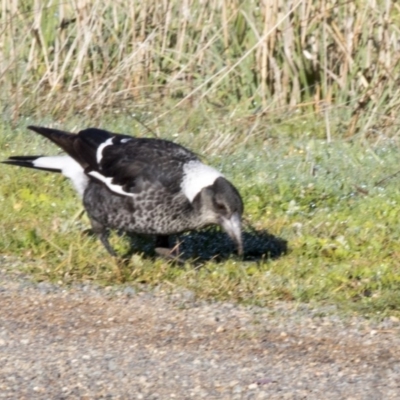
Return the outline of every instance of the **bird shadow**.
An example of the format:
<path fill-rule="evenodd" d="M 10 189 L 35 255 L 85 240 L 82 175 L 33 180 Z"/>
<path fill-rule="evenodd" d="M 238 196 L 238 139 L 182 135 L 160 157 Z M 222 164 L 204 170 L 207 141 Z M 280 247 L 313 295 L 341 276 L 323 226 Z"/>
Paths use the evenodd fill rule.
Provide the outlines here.
<path fill-rule="evenodd" d="M 200 231 L 195 231 L 171 236 L 169 240 L 170 242 L 170 248 L 175 248 L 178 255 L 176 260 L 180 263 L 189 262 L 193 262 L 199 264 L 209 261 L 222 262 L 232 257 L 235 253 L 235 245 L 225 232 L 218 230 L 218 228 L 211 227 Z M 270 259 L 276 259 L 286 254 L 288 250 L 288 242 L 284 239 L 271 234 L 265 229 L 259 230 L 249 227 L 244 231 L 242 235 L 244 251 L 242 258 L 243 261 L 255 262 Z M 154 258 L 157 256 L 154 251 L 154 240 L 147 238 L 149 237 L 129 236 L 131 248 L 125 257 L 129 257 L 136 253 L 140 252 L 146 258 Z"/>

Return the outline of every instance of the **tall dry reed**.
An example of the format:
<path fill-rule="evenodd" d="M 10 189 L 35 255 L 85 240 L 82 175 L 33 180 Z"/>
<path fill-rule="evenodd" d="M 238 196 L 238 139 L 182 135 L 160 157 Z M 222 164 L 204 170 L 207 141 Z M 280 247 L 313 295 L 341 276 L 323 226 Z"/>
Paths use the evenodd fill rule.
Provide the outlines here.
<path fill-rule="evenodd" d="M 172 99 L 176 108 L 206 103 L 210 107 L 246 110 L 258 116 L 267 116 L 294 111 L 315 111 L 326 120 L 326 136 L 330 139 L 329 121 L 340 111 L 342 132 L 350 136 L 358 132 L 371 132 L 395 126 L 399 112 L 400 8 L 393 0 L 334 0 L 248 0 L 180 0 L 2 0 L 0 12 L 0 73 L 2 111 L 32 113 L 39 109 L 54 114 L 67 110 L 87 112 L 150 102 L 160 102 L 164 98 Z"/>

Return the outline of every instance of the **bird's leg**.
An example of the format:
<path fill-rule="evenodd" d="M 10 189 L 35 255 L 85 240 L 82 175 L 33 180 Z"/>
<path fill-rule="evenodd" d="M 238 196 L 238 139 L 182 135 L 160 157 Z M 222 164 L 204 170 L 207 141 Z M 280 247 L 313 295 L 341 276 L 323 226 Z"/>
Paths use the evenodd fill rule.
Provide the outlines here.
<path fill-rule="evenodd" d="M 169 258 L 170 256 L 169 240 L 169 236 L 161 235 L 157 235 L 155 241 L 155 250 L 156 254 L 160 256 L 165 258 Z"/>
<path fill-rule="evenodd" d="M 98 234 L 99 238 L 101 242 L 112 257 L 118 257 L 117 253 L 115 251 L 111 246 L 108 239 L 108 233 L 105 229 L 101 234 Z"/>
<path fill-rule="evenodd" d="M 155 248 L 169 248 L 169 236 L 165 235 L 157 235 L 156 238 L 155 244 Z"/>
<path fill-rule="evenodd" d="M 108 239 L 108 230 L 102 224 L 95 220 L 91 219 L 91 223 L 93 231 L 99 238 L 101 242 L 111 256 L 115 257 L 119 256 L 117 254 L 111 246 Z"/>

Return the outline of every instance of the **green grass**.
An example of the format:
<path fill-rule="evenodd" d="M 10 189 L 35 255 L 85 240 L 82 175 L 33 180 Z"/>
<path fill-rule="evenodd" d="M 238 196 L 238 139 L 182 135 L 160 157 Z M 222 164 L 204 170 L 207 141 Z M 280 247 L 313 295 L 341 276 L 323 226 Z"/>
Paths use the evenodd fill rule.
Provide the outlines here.
<path fill-rule="evenodd" d="M 275 237 L 287 241 L 288 252 L 272 259 L 265 257 L 241 260 L 233 255 L 220 262 L 211 261 L 175 266 L 160 259 L 154 260 L 139 252 L 133 255 L 127 264 L 118 263 L 108 256 L 98 240 L 83 233 L 89 226 L 87 218 L 80 215 L 81 203 L 67 181 L 57 175 L 1 165 L 0 202 L 0 254 L 19 258 L 23 263 L 22 270 L 37 279 L 68 283 L 85 280 L 110 285 L 128 282 L 132 284 L 143 283 L 168 287 L 182 286 L 194 291 L 199 297 L 221 299 L 264 305 L 274 300 L 334 304 L 344 311 L 379 317 L 400 315 L 400 175 L 389 177 L 400 169 L 400 155 L 396 141 L 381 138 L 374 143 L 335 141 L 328 144 L 314 133 L 307 136 L 304 132 L 315 130 L 315 121 L 304 119 L 301 134 L 288 124 L 269 124 L 254 137 L 246 137 L 233 123 L 230 128 L 225 120 L 210 117 L 199 125 L 200 117 L 193 116 L 182 127 L 182 115 L 178 114 L 157 127 L 157 135 L 174 140 L 189 146 L 203 156 L 207 162 L 219 168 L 236 184 L 244 199 L 246 228 L 255 241 L 248 240 L 248 247 L 263 247 L 255 232 L 266 230 Z M 6 123 L 0 124 L 0 158 L 4 159 L 13 154 L 55 154 L 59 151 L 51 144 L 27 131 L 24 127 L 33 121 L 22 121 L 13 129 Z M 112 118 L 107 116 L 98 125 L 110 130 L 129 132 L 138 136 L 150 135 L 142 126 L 125 117 Z M 128 247 L 128 240 L 113 234 L 112 243 L 122 254 Z M 200 237 L 202 246 L 214 246 L 209 241 L 219 233 L 211 231 Z M 88 126 L 85 120 L 75 119 L 63 125 L 67 128 Z M 229 141 L 216 149 L 220 138 L 231 137 Z M 181 127 L 171 132 L 170 126 Z M 274 134 L 281 129 L 281 136 Z"/>

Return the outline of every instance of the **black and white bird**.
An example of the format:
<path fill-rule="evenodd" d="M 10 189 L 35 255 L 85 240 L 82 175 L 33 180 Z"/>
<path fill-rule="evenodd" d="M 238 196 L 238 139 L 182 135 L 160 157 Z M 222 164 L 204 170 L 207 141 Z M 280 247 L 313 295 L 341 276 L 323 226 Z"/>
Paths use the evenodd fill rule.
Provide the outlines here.
<path fill-rule="evenodd" d="M 71 180 L 77 192 L 83 199 L 83 204 L 90 219 L 93 230 L 111 255 L 116 255 L 108 240 L 108 230 L 113 229 L 131 233 L 155 235 L 158 245 L 164 248 L 169 235 L 197 229 L 213 224 L 221 226 L 236 244 L 239 256 L 243 251 L 241 232 L 241 219 L 243 211 L 243 202 L 237 189 L 217 170 L 202 163 L 194 153 L 179 145 L 167 140 L 140 138 L 118 134 L 94 128 L 87 129 L 74 134 L 54 129 L 29 125 L 28 129 L 37 132 L 53 142 L 68 154 L 57 156 L 13 156 L 2 163 L 61 173 Z"/>

